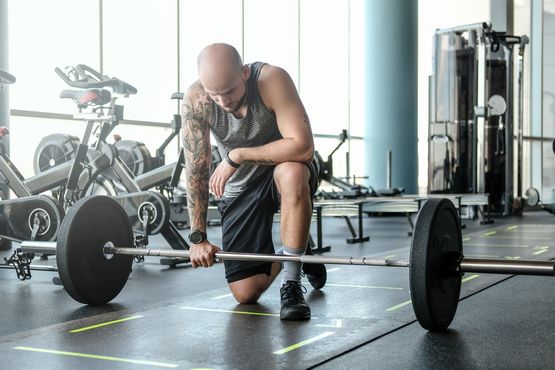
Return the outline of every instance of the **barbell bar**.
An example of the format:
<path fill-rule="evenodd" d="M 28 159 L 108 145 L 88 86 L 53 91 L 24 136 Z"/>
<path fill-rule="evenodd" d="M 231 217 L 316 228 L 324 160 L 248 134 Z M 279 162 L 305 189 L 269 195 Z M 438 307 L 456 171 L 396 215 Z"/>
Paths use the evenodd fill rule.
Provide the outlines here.
<path fill-rule="evenodd" d="M 555 276 L 555 262 L 538 260 L 465 259 L 462 252 L 462 235 L 457 210 L 449 199 L 431 198 L 422 205 L 415 222 L 409 260 L 377 259 L 363 257 L 323 256 L 292 256 L 226 252 L 216 252 L 217 260 L 237 260 L 254 263 L 282 261 L 331 264 L 395 267 L 408 267 L 411 301 L 418 322 L 426 329 L 433 331 L 446 330 L 452 322 L 458 305 L 463 274 L 468 272 L 525 275 Z M 55 253 L 61 281 L 70 296 L 81 303 L 95 305 L 108 303 L 120 293 L 128 279 L 135 255 L 189 258 L 188 251 L 135 248 L 133 231 L 127 215 L 122 207 L 114 200 L 106 196 L 93 196 L 80 199 L 69 209 L 61 225 L 57 242 L 22 242 L 21 251 L 32 253 Z"/>
<path fill-rule="evenodd" d="M 226 252 L 222 251 L 215 254 L 215 258 L 220 261 L 228 260 L 256 262 L 295 262 L 317 264 L 354 265 L 390 267 L 411 267 L 408 259 L 374 259 L 363 257 L 339 256 L 329 256 L 329 257 L 310 255 L 295 256 L 287 255 Z M 511 274 L 518 275 L 532 275 L 555 276 L 555 261 L 533 260 L 474 259 L 464 258 L 459 265 L 454 267 L 453 272 L 474 273 Z M 103 250 L 105 255 L 137 255 L 176 258 L 189 258 L 189 251 L 185 250 L 121 248 L 115 247 L 108 243 Z"/>
<path fill-rule="evenodd" d="M 376 259 L 364 257 L 340 256 L 327 256 L 307 255 L 297 256 L 274 254 L 241 253 L 220 251 L 215 254 L 215 259 L 219 261 L 229 260 L 255 262 L 295 262 L 317 264 L 354 265 L 392 267 L 411 267 L 408 259 Z M 555 276 L 555 261 L 537 260 L 516 260 L 463 258 L 459 265 L 453 266 L 453 272 L 472 273 L 482 273 L 546 276 Z M 177 258 L 189 258 L 189 250 L 184 250 L 141 248 L 122 248 L 113 246 L 109 241 L 103 248 L 103 252 L 109 259 L 110 255 L 135 255 Z M 56 254 L 56 242 L 24 241 L 21 245 L 21 250 L 26 253 L 45 254 Z"/>

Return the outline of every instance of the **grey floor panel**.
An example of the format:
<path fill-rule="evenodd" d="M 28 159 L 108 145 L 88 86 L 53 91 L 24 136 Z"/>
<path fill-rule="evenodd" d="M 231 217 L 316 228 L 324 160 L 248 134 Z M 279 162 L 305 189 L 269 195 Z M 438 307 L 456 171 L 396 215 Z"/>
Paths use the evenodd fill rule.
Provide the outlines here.
<path fill-rule="evenodd" d="M 222 264 L 210 269 L 168 269 L 158 264 L 157 259 L 147 259 L 147 263 L 135 264 L 129 281 L 123 291 L 111 304 L 100 307 L 83 306 L 75 302 L 59 287 L 51 284 L 52 273 L 36 272 L 30 282 L 18 282 L 13 271 L 0 270 L 0 283 L 5 297 L 0 304 L 0 353 L 10 369 L 58 369 L 62 368 L 113 369 L 158 368 L 162 365 L 176 365 L 180 368 L 249 369 L 272 368 L 294 369 L 307 368 L 338 356 L 326 368 L 401 368 L 412 367 L 431 368 L 451 353 L 446 348 L 432 349 L 434 341 L 442 341 L 445 336 L 430 336 L 414 322 L 408 287 L 408 269 L 355 266 L 329 266 L 328 285 L 321 293 L 308 289 L 307 299 L 311 306 L 313 317 L 308 323 L 283 323 L 275 315 L 280 311 L 278 285 L 270 288 L 257 305 L 237 305 L 227 290 Z M 494 225 L 483 226 L 469 220 L 463 233 L 466 255 L 505 258 L 551 258 L 555 256 L 555 230 L 541 223 L 551 221 L 542 217 L 497 219 Z M 408 258 L 410 239 L 405 233 L 410 229 L 404 217 L 365 218 L 365 233 L 371 236 L 371 241 L 359 244 L 346 244 L 345 239 L 351 235 L 342 219 L 324 218 L 325 243 L 333 246 L 330 254 L 398 258 Z M 507 275 L 467 274 L 462 289 L 463 300 L 452 326 L 454 337 L 445 337 L 446 346 L 467 346 L 466 331 L 474 311 L 474 333 L 485 329 L 480 320 L 490 319 L 480 309 L 481 296 L 507 284 Z M 377 360 L 371 365 L 367 359 L 340 355 L 361 346 L 355 353 L 407 330 L 420 342 L 395 346 L 389 342 L 389 350 L 401 354 L 396 367 L 388 367 L 389 356 L 386 348 L 372 352 Z M 538 316 L 546 317 L 549 304 L 555 302 L 552 296 L 538 297 L 535 289 L 529 289 L 518 303 L 532 302 Z M 69 333 L 70 330 L 137 315 L 142 317 L 78 333 Z M 510 308 L 516 318 L 528 316 L 525 304 L 520 310 Z M 219 229 L 213 228 L 208 231 L 212 240 L 220 241 Z M 279 246 L 279 224 L 274 225 L 274 239 Z M 419 363 L 412 348 L 419 348 L 424 357 Z M 514 327 L 505 325 L 507 332 L 520 333 L 515 321 Z M 484 368 L 484 363 L 470 358 L 469 364 Z M 35 352 L 39 348 L 70 353 Z M 163 245 L 159 237 L 153 237 L 151 243 Z M 500 297 L 496 304 L 508 309 Z M 473 304 L 464 317 L 469 301 Z M 496 318 L 500 320 L 504 311 L 499 311 Z M 257 312 L 265 315 L 252 315 L 245 312 Z M 156 364 L 144 364 L 139 361 L 152 361 Z"/>
<path fill-rule="evenodd" d="M 552 277 L 513 277 L 478 294 L 461 301 L 459 307 L 456 320 L 448 332 L 442 334 L 425 332 L 416 324 L 412 324 L 317 367 L 319 369 L 451 369 L 554 369 L 555 343 L 552 339 L 555 328 L 554 313 L 555 291 Z"/>

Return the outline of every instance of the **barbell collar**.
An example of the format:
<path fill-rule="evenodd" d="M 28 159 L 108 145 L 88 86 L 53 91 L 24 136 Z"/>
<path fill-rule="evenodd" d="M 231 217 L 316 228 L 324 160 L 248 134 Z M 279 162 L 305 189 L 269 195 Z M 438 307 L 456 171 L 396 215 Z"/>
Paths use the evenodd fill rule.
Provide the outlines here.
<path fill-rule="evenodd" d="M 23 241 L 20 246 L 21 251 L 27 253 L 41 254 L 45 254 L 56 255 L 56 248 L 57 242 L 35 241 Z"/>
<path fill-rule="evenodd" d="M 555 261 L 537 260 L 513 260 L 491 259 L 472 259 L 464 258 L 460 264 L 460 272 L 485 273 L 500 274 L 521 275 L 555 276 Z"/>
<path fill-rule="evenodd" d="M 31 270 L 42 271 L 48 271 L 55 272 L 59 271 L 55 267 L 46 265 L 29 265 L 29 269 Z M 15 268 L 11 265 L 8 265 L 0 264 L 0 269 L 13 269 Z"/>

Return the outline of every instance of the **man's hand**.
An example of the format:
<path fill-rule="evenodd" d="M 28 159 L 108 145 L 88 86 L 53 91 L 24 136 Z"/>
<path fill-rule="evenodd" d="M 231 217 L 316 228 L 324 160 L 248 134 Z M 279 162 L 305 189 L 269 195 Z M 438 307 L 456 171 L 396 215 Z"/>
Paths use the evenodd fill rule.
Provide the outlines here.
<path fill-rule="evenodd" d="M 200 267 L 211 267 L 214 263 L 214 255 L 219 251 L 221 251 L 221 249 L 207 241 L 205 241 L 199 244 L 191 244 L 189 251 L 189 258 L 191 262 L 193 268 Z"/>
<path fill-rule="evenodd" d="M 222 160 L 221 162 L 214 171 L 209 181 L 209 187 L 211 192 L 218 197 L 223 196 L 225 185 L 229 179 L 237 170 L 237 169 L 230 165 L 226 160 Z"/>

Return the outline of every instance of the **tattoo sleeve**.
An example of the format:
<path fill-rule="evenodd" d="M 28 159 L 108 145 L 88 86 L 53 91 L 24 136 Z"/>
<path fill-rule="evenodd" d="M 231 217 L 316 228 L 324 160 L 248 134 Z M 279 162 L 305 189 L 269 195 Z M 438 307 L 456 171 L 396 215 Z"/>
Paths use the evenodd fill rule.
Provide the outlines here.
<path fill-rule="evenodd" d="M 267 158 L 268 159 L 252 160 L 245 160 L 241 163 L 244 164 L 249 164 L 266 165 L 273 165 L 277 164 L 276 162 L 271 159 Z"/>
<path fill-rule="evenodd" d="M 191 228 L 198 230 L 205 231 L 206 227 L 209 193 L 209 170 L 211 154 L 208 117 L 210 117 L 210 103 L 207 96 L 201 96 L 197 99 L 184 99 L 183 104 L 183 117 L 184 121 L 183 130 L 183 147 L 185 159 L 185 169 L 187 188 L 187 202 Z"/>

